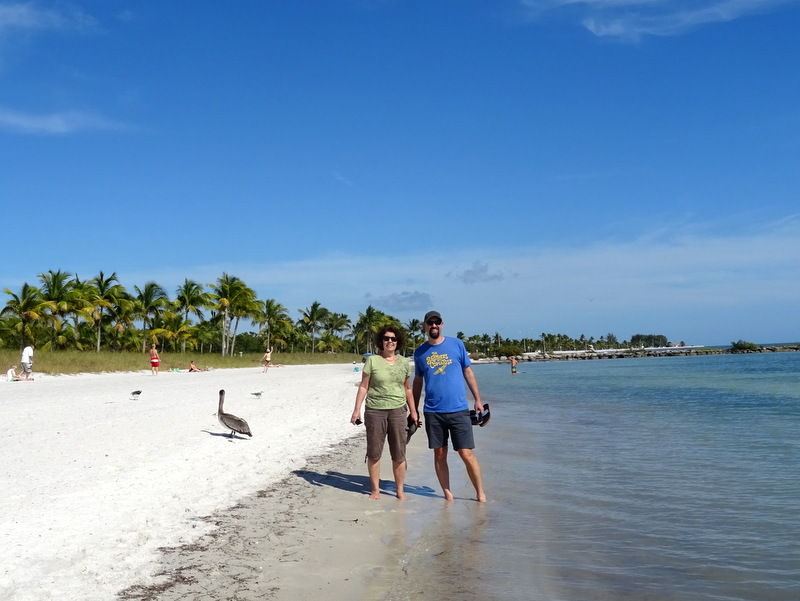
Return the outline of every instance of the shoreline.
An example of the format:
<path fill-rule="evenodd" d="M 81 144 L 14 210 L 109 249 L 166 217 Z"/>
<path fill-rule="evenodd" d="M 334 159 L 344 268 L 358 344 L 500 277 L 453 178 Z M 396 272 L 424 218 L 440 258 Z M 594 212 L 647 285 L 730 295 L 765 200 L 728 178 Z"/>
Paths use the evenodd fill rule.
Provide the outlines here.
<path fill-rule="evenodd" d="M 406 558 L 423 533 L 423 525 L 417 514 L 435 497 L 444 505 L 443 497 L 430 486 L 418 482 L 429 477 L 422 465 L 429 456 L 424 437 L 411 438 L 408 456 L 410 471 L 418 475 L 406 487 L 407 500 L 399 501 L 393 495 L 393 483 L 385 478 L 390 463 L 383 461 L 381 482 L 384 495 L 377 501 L 369 499 L 369 480 L 363 459 L 365 440 L 362 429 L 360 434 L 347 438 L 327 453 L 311 457 L 303 468 L 297 469 L 280 481 L 202 519 L 212 522 L 216 528 L 192 543 L 162 549 L 158 569 L 149 585 L 134 585 L 117 593 L 120 600 L 145 599 L 152 601 L 219 601 L 233 598 L 247 601 L 267 598 L 288 601 L 302 601 L 322 595 L 331 599 L 356 599 L 381 598 L 396 580 L 403 578 Z"/>
<path fill-rule="evenodd" d="M 412 437 L 407 452 L 409 467 L 403 502 L 395 498 L 388 449 L 382 459 L 382 498 L 370 501 L 364 430 L 348 423 L 361 375 L 359 365 L 338 364 L 322 366 L 288 366 L 262 374 L 260 368 L 226 369 L 200 373 L 166 372 L 154 377 L 148 372 L 39 376 L 31 383 L 0 383 L 0 406 L 12 427 L 0 441 L 4 487 L 0 502 L 0 597 L 13 601 L 81 601 L 88 598 L 158 600 L 276 599 L 302 601 L 322 594 L 331 598 L 383 598 L 387 590 L 415 582 L 405 569 L 429 548 L 423 543 L 437 532 L 436 518 L 483 511 L 459 465 L 456 507 L 443 501 L 423 430 Z M 225 410 L 247 419 L 254 437 L 229 437 L 215 417 L 219 389 L 226 389 Z"/>

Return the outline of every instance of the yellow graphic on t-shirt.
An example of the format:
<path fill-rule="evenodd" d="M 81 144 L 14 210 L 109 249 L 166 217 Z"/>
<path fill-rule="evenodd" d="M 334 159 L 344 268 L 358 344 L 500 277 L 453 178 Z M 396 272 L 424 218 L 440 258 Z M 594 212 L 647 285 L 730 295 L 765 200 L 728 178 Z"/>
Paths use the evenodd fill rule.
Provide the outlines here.
<path fill-rule="evenodd" d="M 447 354 L 440 354 L 436 352 L 432 352 L 426 359 L 426 362 L 430 369 L 435 369 L 434 375 L 443 374 L 446 367 L 452 363 Z"/>

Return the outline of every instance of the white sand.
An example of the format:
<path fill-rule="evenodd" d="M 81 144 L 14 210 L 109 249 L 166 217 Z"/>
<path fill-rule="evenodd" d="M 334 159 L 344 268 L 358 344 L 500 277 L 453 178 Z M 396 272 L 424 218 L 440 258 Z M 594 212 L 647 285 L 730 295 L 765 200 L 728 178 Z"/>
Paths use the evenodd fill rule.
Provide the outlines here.
<path fill-rule="evenodd" d="M 0 441 L 3 474 L 0 501 L 0 598 L 14 601 L 110 599 L 127 586 L 150 584 L 161 547 L 186 544 L 208 533 L 215 525 L 199 519 L 273 483 L 305 465 L 306 459 L 349 437 L 363 432 L 348 423 L 360 374 L 352 365 L 273 367 L 266 375 L 258 368 L 218 370 L 203 373 L 163 372 L 154 378 L 148 371 L 124 374 L 49 376 L 35 374 L 35 382 L 0 382 L 0 406 L 6 429 Z M 219 389 L 226 389 L 225 410 L 248 420 L 254 437 L 230 439 L 215 417 Z M 130 392 L 141 388 L 139 400 L 131 400 Z M 263 390 L 260 400 L 250 393 Z"/>

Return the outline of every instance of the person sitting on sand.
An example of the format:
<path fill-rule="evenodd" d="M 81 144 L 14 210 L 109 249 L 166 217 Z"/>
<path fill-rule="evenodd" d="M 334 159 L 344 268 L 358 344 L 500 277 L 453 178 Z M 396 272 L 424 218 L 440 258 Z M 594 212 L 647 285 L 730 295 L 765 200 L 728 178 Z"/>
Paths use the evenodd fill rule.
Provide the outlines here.
<path fill-rule="evenodd" d="M 19 379 L 15 371 L 17 367 L 18 366 L 14 365 L 7 371 L 7 381 L 11 382 L 14 381 L 19 381 Z"/>
<path fill-rule="evenodd" d="M 375 335 L 375 343 L 380 353 L 368 357 L 363 369 L 361 381 L 356 396 L 355 406 L 350 420 L 353 425 L 361 424 L 361 408 L 366 398 L 364 417 L 367 439 L 367 462 L 371 488 L 370 499 L 380 499 L 380 462 L 385 442 L 388 437 L 397 499 L 405 499 L 404 484 L 406 470 L 407 410 L 415 423 L 419 422 L 413 399 L 410 383 L 411 365 L 405 357 L 396 353 L 397 348 L 403 348 L 404 339 L 400 329 L 387 325 L 380 328 Z"/>
<path fill-rule="evenodd" d="M 188 371 L 191 372 L 198 372 L 203 371 L 196 367 L 196 366 L 193 360 L 192 362 L 191 360 L 190 365 Z"/>

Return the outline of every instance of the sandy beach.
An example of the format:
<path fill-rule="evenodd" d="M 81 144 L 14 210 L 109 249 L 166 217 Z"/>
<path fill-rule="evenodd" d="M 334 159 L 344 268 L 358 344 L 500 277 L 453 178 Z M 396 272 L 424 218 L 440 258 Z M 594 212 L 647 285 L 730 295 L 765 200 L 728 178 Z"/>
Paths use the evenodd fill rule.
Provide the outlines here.
<path fill-rule="evenodd" d="M 365 588 L 393 580 L 402 573 L 401 559 L 421 527 L 408 517 L 423 503 L 440 507 L 432 468 L 426 464 L 407 485 L 408 500 L 401 502 L 393 497 L 389 482 L 382 500 L 369 501 L 362 430 L 348 423 L 361 373 L 347 365 L 279 367 L 262 374 L 260 368 L 220 370 L 198 373 L 164 372 L 154 377 L 147 371 L 119 374 L 37 375 L 34 382 L 0 382 L 0 401 L 8 429 L 0 444 L 3 461 L 0 597 L 14 601 L 53 599 L 307 599 L 323 590 L 331 598 L 364 598 Z M 215 416 L 219 389 L 226 389 L 225 410 L 248 420 L 254 436 L 229 438 Z M 409 462 L 415 466 L 428 457 L 423 432 L 412 439 Z M 384 465 L 383 478 L 391 476 L 389 465 Z"/>

